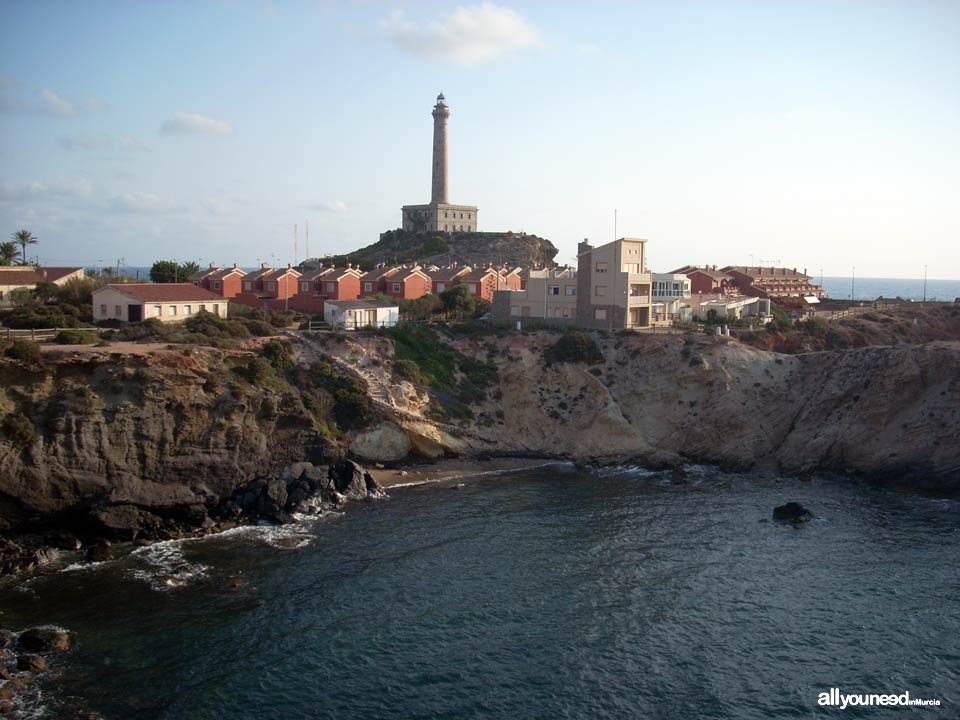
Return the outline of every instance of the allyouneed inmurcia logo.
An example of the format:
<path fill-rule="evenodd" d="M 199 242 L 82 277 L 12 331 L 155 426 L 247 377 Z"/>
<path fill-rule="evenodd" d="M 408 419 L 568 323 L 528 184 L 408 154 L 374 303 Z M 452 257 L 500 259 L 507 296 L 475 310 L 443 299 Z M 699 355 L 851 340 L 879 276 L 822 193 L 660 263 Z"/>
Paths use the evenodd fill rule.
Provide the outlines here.
<path fill-rule="evenodd" d="M 842 710 L 850 706 L 940 706 L 940 699 L 923 699 L 911 698 L 909 692 L 894 694 L 869 694 L 865 693 L 851 694 L 842 694 L 839 688 L 832 688 L 828 691 L 819 693 L 818 698 L 818 705 L 838 707 Z"/>

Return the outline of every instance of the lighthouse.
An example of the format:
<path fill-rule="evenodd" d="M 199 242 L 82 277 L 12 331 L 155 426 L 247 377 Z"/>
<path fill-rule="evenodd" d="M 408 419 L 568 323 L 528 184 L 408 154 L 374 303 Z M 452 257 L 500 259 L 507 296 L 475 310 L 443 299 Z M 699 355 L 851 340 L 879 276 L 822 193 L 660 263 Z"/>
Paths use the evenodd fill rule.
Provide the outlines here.
<path fill-rule="evenodd" d="M 449 165 L 448 123 L 451 113 L 444 94 L 440 93 L 432 110 L 433 124 L 432 170 L 431 199 L 428 205 L 407 205 L 402 207 L 402 229 L 415 232 L 440 232 L 444 233 L 477 232 L 477 206 L 450 204 L 448 195 Z"/>

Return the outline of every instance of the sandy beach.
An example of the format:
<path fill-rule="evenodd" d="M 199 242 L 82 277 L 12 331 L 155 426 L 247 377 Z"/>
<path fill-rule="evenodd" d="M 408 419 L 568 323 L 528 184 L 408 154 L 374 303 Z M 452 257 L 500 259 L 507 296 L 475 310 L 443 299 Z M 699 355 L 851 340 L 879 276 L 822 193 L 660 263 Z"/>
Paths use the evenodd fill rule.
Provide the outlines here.
<path fill-rule="evenodd" d="M 381 487 L 387 488 L 440 482 L 528 469 L 552 465 L 566 464 L 567 461 L 544 458 L 494 458 L 490 459 L 455 459 L 441 460 L 434 463 L 414 464 L 397 468 L 387 468 L 365 467 Z"/>

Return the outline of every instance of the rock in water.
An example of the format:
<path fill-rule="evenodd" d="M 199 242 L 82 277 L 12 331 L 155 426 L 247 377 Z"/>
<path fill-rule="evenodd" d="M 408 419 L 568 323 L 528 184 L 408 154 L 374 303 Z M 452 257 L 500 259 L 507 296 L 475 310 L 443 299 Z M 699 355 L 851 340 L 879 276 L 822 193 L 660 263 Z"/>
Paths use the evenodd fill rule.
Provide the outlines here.
<path fill-rule="evenodd" d="M 19 638 L 19 645 L 26 650 L 33 652 L 43 652 L 47 653 L 68 651 L 70 644 L 70 637 L 68 632 L 61 628 L 49 626 L 31 628 L 23 631 Z"/>
<path fill-rule="evenodd" d="M 798 524 L 807 522 L 813 519 L 813 513 L 799 503 L 791 501 L 783 505 L 775 507 L 773 511 L 773 519 Z"/>
<path fill-rule="evenodd" d="M 17 657 L 17 669 L 37 673 L 44 672 L 47 668 L 46 661 L 38 655 L 34 654 L 22 654 Z"/>

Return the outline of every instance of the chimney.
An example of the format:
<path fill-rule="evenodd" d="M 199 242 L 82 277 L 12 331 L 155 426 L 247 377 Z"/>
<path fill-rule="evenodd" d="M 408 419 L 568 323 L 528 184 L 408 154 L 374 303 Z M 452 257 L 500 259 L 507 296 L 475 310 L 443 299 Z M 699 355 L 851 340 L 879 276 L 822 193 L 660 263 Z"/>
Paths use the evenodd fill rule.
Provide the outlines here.
<path fill-rule="evenodd" d="M 267 269 L 268 266 L 267 263 L 263 262 L 265 263 L 261 263 L 261 269 Z"/>
<path fill-rule="evenodd" d="M 292 267 L 291 263 L 288 263 L 287 268 L 288 270 L 292 268 Z"/>
<path fill-rule="evenodd" d="M 210 270 L 214 270 L 215 268 L 215 264 L 212 262 L 209 263 L 209 268 Z"/>
<path fill-rule="evenodd" d="M 238 267 L 237 262 L 234 262 L 233 264 L 233 268 L 237 268 Z"/>

